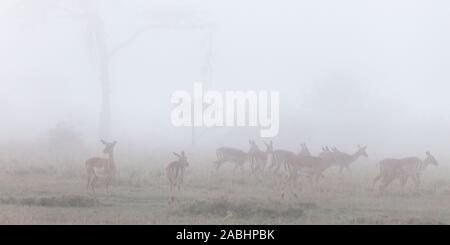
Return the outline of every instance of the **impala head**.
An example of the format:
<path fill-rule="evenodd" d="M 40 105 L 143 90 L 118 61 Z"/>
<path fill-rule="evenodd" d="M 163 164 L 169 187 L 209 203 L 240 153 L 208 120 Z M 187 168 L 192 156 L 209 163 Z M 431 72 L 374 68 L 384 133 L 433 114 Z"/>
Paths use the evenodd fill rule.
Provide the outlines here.
<path fill-rule="evenodd" d="M 439 165 L 437 161 L 434 156 L 429 152 L 431 151 L 427 151 L 426 154 L 427 156 L 425 160 L 424 159 L 424 163 L 428 165 L 429 164 L 436 166 L 438 166 Z"/>
<path fill-rule="evenodd" d="M 367 147 L 367 146 L 362 147 L 359 145 L 357 145 L 358 149 L 357 154 L 365 157 L 368 157 L 368 155 L 366 151 Z"/>
<path fill-rule="evenodd" d="M 189 163 L 188 163 L 186 155 L 184 151 L 183 151 L 179 154 L 175 152 L 172 153 L 179 158 L 178 159 L 178 160 L 181 165 L 185 167 L 189 166 Z"/>
<path fill-rule="evenodd" d="M 112 153 L 114 150 L 114 148 L 117 142 L 116 141 L 109 143 L 111 142 L 107 142 L 103 140 L 101 140 L 101 142 L 105 147 L 103 151 L 106 154 Z"/>

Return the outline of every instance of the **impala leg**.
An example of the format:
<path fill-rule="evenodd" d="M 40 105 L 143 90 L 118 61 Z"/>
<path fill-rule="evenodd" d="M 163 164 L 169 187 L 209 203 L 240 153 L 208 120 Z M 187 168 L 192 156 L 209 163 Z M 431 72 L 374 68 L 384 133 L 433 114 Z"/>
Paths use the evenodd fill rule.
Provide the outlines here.
<path fill-rule="evenodd" d="M 233 167 L 233 172 L 237 172 L 235 171 L 239 168 L 241 168 L 241 162 L 237 161 L 239 162 L 236 162 L 234 168 Z"/>
<path fill-rule="evenodd" d="M 95 174 L 93 178 L 91 181 L 91 188 L 95 203 L 96 206 L 98 202 L 97 200 L 97 196 L 96 193 L 95 188 L 97 181 L 97 177 Z"/>
<path fill-rule="evenodd" d="M 181 175 L 180 178 L 178 182 L 178 191 L 181 192 L 181 190 L 183 180 Z"/>
<path fill-rule="evenodd" d="M 420 191 L 420 181 L 421 183 L 420 178 L 420 176 L 416 175 L 413 177 L 413 180 L 415 185 L 416 193 L 419 193 Z"/>
<path fill-rule="evenodd" d="M 273 157 L 271 163 L 268 168 L 270 170 L 272 170 L 274 168 L 277 162 L 278 161 L 274 158 Z"/>
<path fill-rule="evenodd" d="M 372 185 L 372 191 L 375 187 L 375 186 L 380 179 L 382 178 L 382 174 L 380 173 L 379 175 L 374 178 Z"/>
<path fill-rule="evenodd" d="M 91 183 L 91 179 L 92 177 L 90 173 L 88 173 L 87 183 L 86 190 L 89 196 L 91 194 L 89 190 Z"/>
<path fill-rule="evenodd" d="M 405 192 L 405 187 L 407 183 L 408 179 L 408 176 L 402 176 L 400 180 L 401 184 L 401 191 L 403 195 Z"/>
<path fill-rule="evenodd" d="M 106 185 L 107 195 L 110 196 L 111 196 L 111 188 L 110 190 L 112 182 L 112 178 L 110 177 L 108 177 Z"/>
<path fill-rule="evenodd" d="M 285 162 L 283 163 L 280 161 L 276 161 L 275 166 L 276 166 L 274 170 L 275 173 L 278 173 L 280 168 L 282 164 L 284 165 L 285 169 L 286 170 L 287 170 L 286 168 L 286 164 Z"/>
<path fill-rule="evenodd" d="M 223 162 L 222 160 L 218 160 L 214 162 L 216 165 L 216 172 L 218 172 Z"/>
<path fill-rule="evenodd" d="M 379 188 L 379 190 L 380 194 L 384 193 L 389 184 L 395 179 L 393 177 L 389 177 L 389 178 L 386 179 L 386 178 L 383 179 L 382 184 Z"/>

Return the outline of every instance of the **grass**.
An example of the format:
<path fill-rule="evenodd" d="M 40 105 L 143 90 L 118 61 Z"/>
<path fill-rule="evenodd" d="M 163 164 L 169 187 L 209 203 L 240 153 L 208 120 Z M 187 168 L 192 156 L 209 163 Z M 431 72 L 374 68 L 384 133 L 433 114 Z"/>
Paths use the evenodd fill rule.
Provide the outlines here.
<path fill-rule="evenodd" d="M 446 179 L 450 172 L 446 166 L 428 170 L 423 179 L 423 185 L 419 196 L 401 193 L 398 183 L 394 183 L 383 196 L 376 195 L 370 188 L 371 180 L 377 172 L 376 163 L 362 163 L 354 165 L 351 173 L 340 175 L 334 170 L 327 172 L 326 177 L 318 186 L 312 186 L 305 182 L 295 191 L 299 197 L 281 198 L 281 178 L 268 172 L 250 177 L 248 171 L 234 173 L 231 166 L 227 166 L 219 173 L 214 173 L 212 165 L 192 163 L 185 175 L 185 183 L 181 192 L 175 194 L 176 202 L 169 205 L 168 182 L 163 172 L 164 164 L 152 164 L 135 158 L 127 165 L 122 161 L 118 168 L 118 172 L 113 184 L 111 196 L 107 196 L 105 188 L 100 184 L 97 191 L 102 205 L 95 205 L 94 201 L 87 195 L 85 188 L 85 174 L 82 164 L 57 164 L 42 157 L 42 161 L 20 161 L 10 165 L 2 163 L 0 167 L 0 224 L 351 224 L 450 224 L 450 212 L 447 205 L 450 201 L 450 181 Z M 82 161 L 72 160 L 77 163 Z"/>

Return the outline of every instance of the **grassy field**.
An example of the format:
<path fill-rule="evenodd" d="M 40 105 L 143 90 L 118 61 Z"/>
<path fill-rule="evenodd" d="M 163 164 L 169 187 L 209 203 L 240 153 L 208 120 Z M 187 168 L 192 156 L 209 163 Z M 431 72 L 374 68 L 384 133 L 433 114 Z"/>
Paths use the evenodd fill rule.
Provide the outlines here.
<path fill-rule="evenodd" d="M 381 196 L 371 190 L 371 181 L 377 173 L 377 166 L 374 162 L 354 163 L 351 173 L 339 174 L 336 168 L 326 171 L 326 178 L 317 186 L 311 186 L 307 182 L 299 183 L 297 192 L 298 199 L 291 195 L 284 199 L 280 196 L 282 184 L 280 177 L 268 172 L 250 176 L 248 171 L 233 173 L 231 165 L 225 166 L 222 172 L 215 173 L 211 164 L 191 163 L 185 177 L 185 184 L 182 192 L 177 194 L 175 203 L 169 204 L 169 186 L 164 171 L 164 164 L 156 164 L 152 165 L 140 163 L 119 166 L 110 197 L 103 186 L 98 187 L 100 204 L 96 205 L 86 192 L 86 179 L 83 165 L 74 160 L 72 164 L 54 165 L 43 163 L 2 162 L 0 171 L 0 224 L 170 224 L 450 224 L 450 181 L 445 177 L 450 175 L 449 169 L 444 166 L 431 168 L 424 175 L 420 195 L 414 195 L 407 191 L 402 193 L 397 182 L 388 188 L 388 192 Z"/>

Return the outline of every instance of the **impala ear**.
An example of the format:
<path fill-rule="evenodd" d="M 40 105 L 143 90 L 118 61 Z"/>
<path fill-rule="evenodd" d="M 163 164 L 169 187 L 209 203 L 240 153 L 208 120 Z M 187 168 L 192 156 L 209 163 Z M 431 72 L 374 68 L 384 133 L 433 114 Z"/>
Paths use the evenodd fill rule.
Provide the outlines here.
<path fill-rule="evenodd" d="M 180 158 L 181 157 L 178 153 L 174 152 L 173 153 L 174 155 Z"/>

